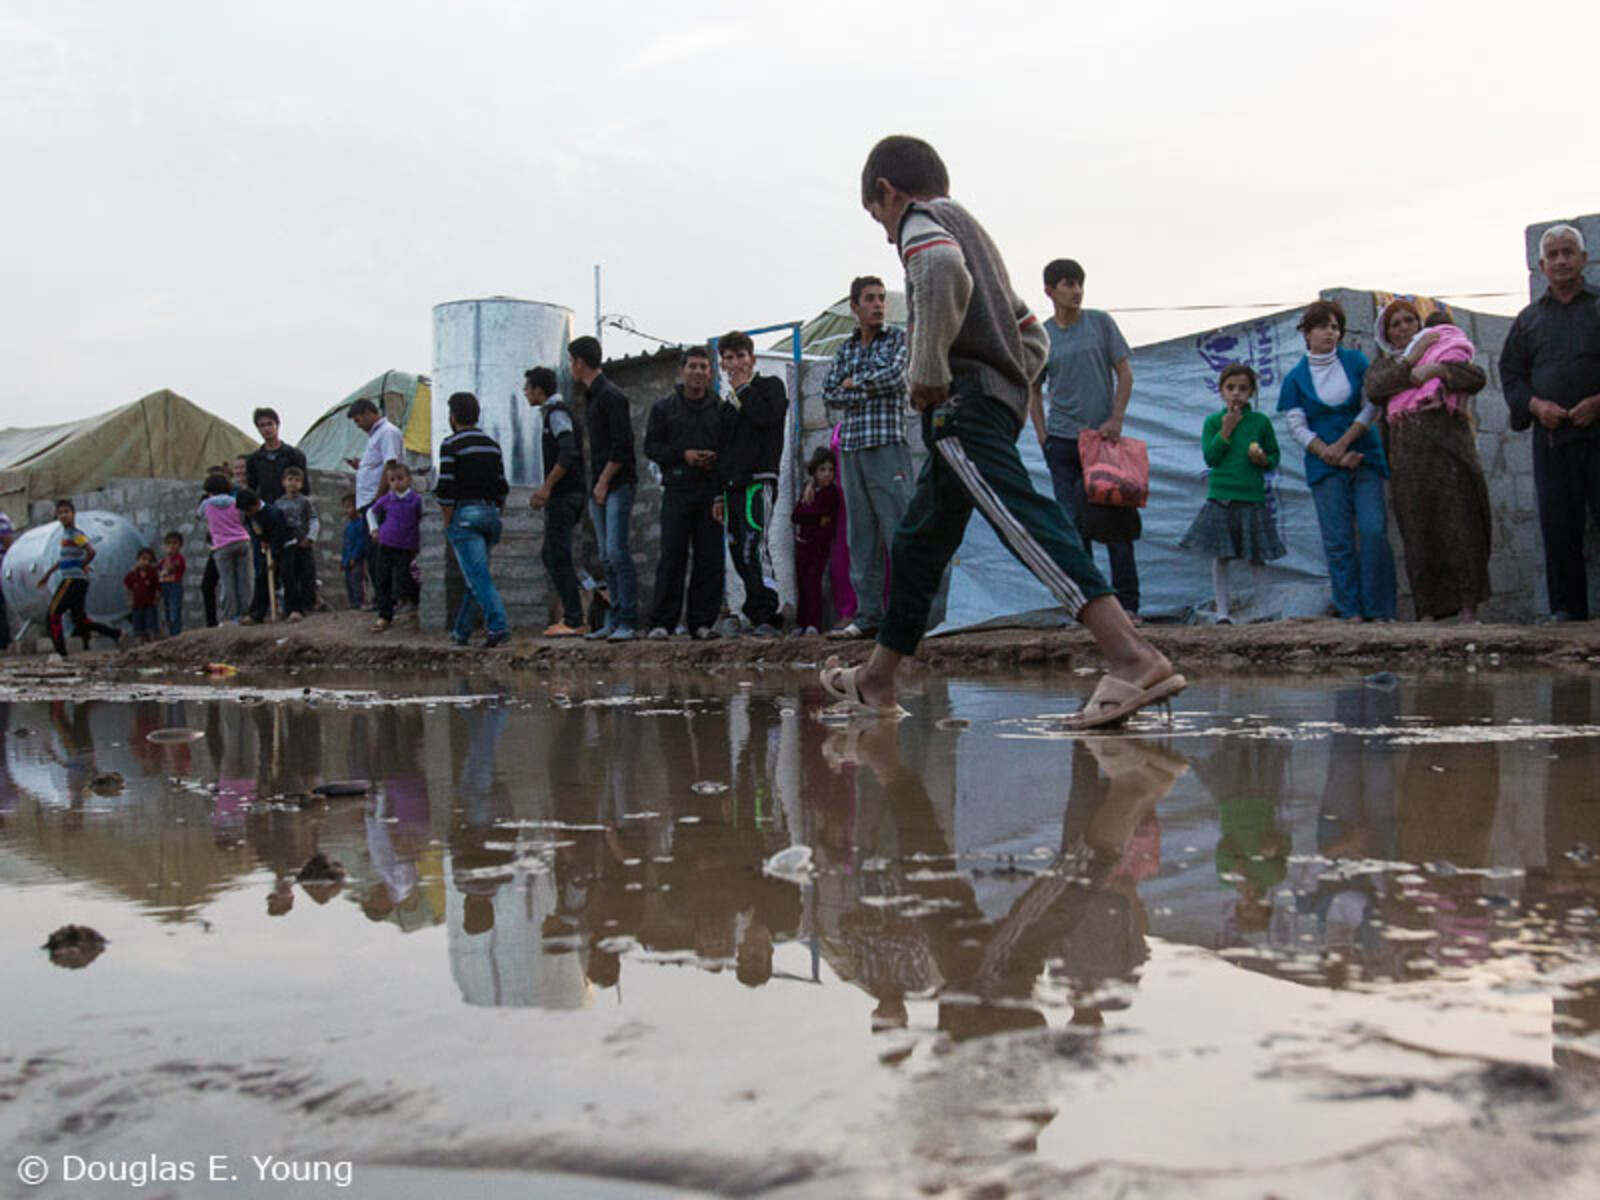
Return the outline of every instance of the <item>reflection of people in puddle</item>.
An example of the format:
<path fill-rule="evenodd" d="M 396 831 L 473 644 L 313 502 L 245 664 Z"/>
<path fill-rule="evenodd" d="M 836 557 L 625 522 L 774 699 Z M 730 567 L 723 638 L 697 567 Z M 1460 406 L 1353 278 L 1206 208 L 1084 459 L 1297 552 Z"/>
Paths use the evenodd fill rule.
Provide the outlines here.
<path fill-rule="evenodd" d="M 1262 941 L 1271 927 L 1275 891 L 1286 881 L 1292 837 L 1283 826 L 1279 805 L 1288 790 L 1289 744 L 1277 739 L 1221 735 L 1211 753 L 1193 762 L 1196 773 L 1218 803 L 1219 837 L 1215 852 L 1216 877 L 1239 897 L 1225 919 L 1218 945 L 1226 947 Z M 1223 712 L 1229 708 L 1224 697 Z"/>
<path fill-rule="evenodd" d="M 894 1028 L 907 1023 L 906 995 L 933 990 L 939 992 L 939 1028 L 958 1039 L 1041 1026 L 1045 1019 L 1030 1001 L 1048 962 L 1051 981 L 1069 991 L 1077 1023 L 1099 1024 L 1111 1001 L 1104 993 L 1109 982 L 1133 979 L 1145 956 L 1146 919 L 1135 885 L 1159 870 L 1159 831 L 1154 808 L 1188 767 L 1181 758 L 1140 738 L 1097 739 L 1075 743 L 1071 790 L 1064 815 L 1061 852 L 996 922 L 984 918 L 969 878 L 955 872 L 955 850 L 920 775 L 899 757 L 899 726 L 881 723 L 846 736 L 843 748 L 864 770 L 857 776 L 859 857 L 849 863 L 831 863 L 819 880 L 819 894 L 830 874 L 847 878 L 875 856 L 885 868 L 858 876 L 856 906 L 839 914 L 837 896 L 818 896 L 824 953 L 839 973 L 875 995 L 874 1028 Z M 868 815 L 880 792 L 890 830 Z"/>
<path fill-rule="evenodd" d="M 403 930 L 427 923 L 423 904 L 420 859 L 431 833 L 431 815 L 426 781 L 419 762 L 423 739 L 420 713 L 389 708 L 378 715 L 380 742 L 386 752 L 380 766 L 382 775 L 363 807 L 368 858 L 377 878 L 369 884 L 362 898 L 362 910 L 370 920 L 381 921 L 395 917 Z M 374 777 L 381 772 L 369 769 L 363 773 Z"/>
<path fill-rule="evenodd" d="M 591 995 L 578 955 L 547 953 L 544 924 L 557 910 L 556 877 L 547 860 L 535 854 L 519 857 L 516 846 L 520 831 L 503 825 L 512 814 L 508 789 L 495 770 L 495 759 L 509 715 L 503 707 L 470 707 L 460 714 L 467 735 L 459 770 L 458 798 L 460 807 L 450 833 L 450 887 L 445 896 L 451 970 L 464 1000 L 472 1005 L 566 1009 L 587 1006 Z"/>

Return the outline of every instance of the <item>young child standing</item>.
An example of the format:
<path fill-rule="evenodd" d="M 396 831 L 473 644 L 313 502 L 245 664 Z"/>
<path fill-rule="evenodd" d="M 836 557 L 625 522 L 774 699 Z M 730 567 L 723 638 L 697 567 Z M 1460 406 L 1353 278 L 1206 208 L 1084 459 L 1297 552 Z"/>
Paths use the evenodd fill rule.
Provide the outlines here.
<path fill-rule="evenodd" d="M 120 644 L 121 631 L 90 620 L 86 608 L 90 567 L 96 552 L 88 537 L 77 528 L 75 506 L 70 500 L 63 499 L 56 501 L 56 519 L 60 526 L 57 561 L 45 573 L 37 585 L 41 590 L 46 588 L 52 575 L 59 573 L 60 581 L 52 598 L 48 612 L 48 627 L 53 646 L 62 659 L 67 657 L 64 626 L 65 618 L 70 615 L 76 635 L 81 636 L 86 652 L 90 646 L 90 636 L 96 632 Z"/>
<path fill-rule="evenodd" d="M 158 565 L 159 583 L 169 636 L 181 635 L 183 624 L 183 582 L 186 571 L 186 559 L 182 553 L 183 537 L 178 531 L 169 531 L 164 538 L 164 555 Z"/>
<path fill-rule="evenodd" d="M 284 605 L 290 621 L 299 621 L 315 607 L 314 542 L 321 528 L 312 499 L 304 494 L 305 475 L 299 466 L 288 466 L 281 474 L 285 494 L 273 504 L 289 532 L 278 573 L 284 594 Z"/>
<path fill-rule="evenodd" d="M 392 625 L 397 597 L 415 604 L 420 600 L 420 589 L 412 573 L 412 565 L 420 545 L 421 496 L 413 489 L 409 468 L 397 463 L 388 469 L 388 490 L 376 499 L 369 510 L 381 520 L 377 533 L 378 547 L 376 586 L 378 613 L 373 629 L 379 633 Z"/>
<path fill-rule="evenodd" d="M 245 618 L 245 607 L 250 586 L 250 539 L 229 480 L 220 473 L 213 473 L 204 481 L 205 498 L 200 505 L 199 514 L 207 522 L 212 561 L 215 566 L 222 595 L 221 613 L 225 618 L 240 622 Z"/>
<path fill-rule="evenodd" d="M 345 521 L 341 552 L 341 568 L 344 575 L 348 604 L 353 612 L 365 607 L 365 580 L 371 545 L 366 520 L 359 512 L 354 494 L 346 494 L 341 502 Z"/>
<path fill-rule="evenodd" d="M 798 597 L 796 620 L 797 629 L 807 635 L 817 635 L 823 623 L 823 580 L 830 563 L 839 526 L 841 491 L 836 481 L 837 462 L 833 451 L 827 446 L 819 446 L 807 464 L 809 480 L 791 514 L 795 527 L 795 553 Z"/>
<path fill-rule="evenodd" d="M 160 577 L 153 549 L 144 546 L 137 553 L 135 566 L 123 577 L 129 603 L 132 633 L 142 643 L 154 642 L 159 630 Z"/>
<path fill-rule="evenodd" d="M 1256 373 L 1247 364 L 1233 363 L 1222 370 L 1218 389 L 1226 407 L 1208 416 L 1202 429 L 1202 453 L 1210 472 L 1206 502 L 1178 546 L 1212 555 L 1217 624 L 1232 624 L 1228 587 L 1228 561 L 1237 558 L 1251 562 L 1255 595 L 1261 597 L 1263 565 L 1287 554 L 1266 503 L 1264 476 L 1279 463 L 1279 450 L 1270 419 L 1250 406 L 1258 388 Z"/>

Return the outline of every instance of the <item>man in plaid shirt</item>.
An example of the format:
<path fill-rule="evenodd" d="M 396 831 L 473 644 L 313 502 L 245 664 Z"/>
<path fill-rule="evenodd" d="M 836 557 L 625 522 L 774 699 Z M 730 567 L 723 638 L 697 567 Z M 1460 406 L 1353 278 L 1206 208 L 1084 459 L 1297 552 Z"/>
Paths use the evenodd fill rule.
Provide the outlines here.
<path fill-rule="evenodd" d="M 838 350 L 824 387 L 824 401 L 841 424 L 839 475 L 845 494 L 852 583 L 860 605 L 855 619 L 828 635 L 840 638 L 873 638 L 883 618 L 888 547 L 913 495 L 914 475 L 905 429 L 907 340 L 903 330 L 887 325 L 887 291 L 880 278 L 868 276 L 854 279 L 850 291 L 850 307 L 858 329 Z"/>

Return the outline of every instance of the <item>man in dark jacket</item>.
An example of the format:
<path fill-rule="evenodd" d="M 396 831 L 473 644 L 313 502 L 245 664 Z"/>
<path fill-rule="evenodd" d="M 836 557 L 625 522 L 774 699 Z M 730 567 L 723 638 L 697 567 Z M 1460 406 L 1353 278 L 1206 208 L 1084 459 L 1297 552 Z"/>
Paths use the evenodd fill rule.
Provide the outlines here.
<path fill-rule="evenodd" d="M 536 367 L 525 372 L 524 394 L 529 404 L 542 412 L 542 462 L 544 482 L 530 497 L 529 506 L 546 514 L 541 558 L 563 607 L 562 619 L 544 629 L 543 637 L 568 637 L 584 633 L 581 591 L 572 556 L 572 532 L 582 517 L 587 492 L 582 431 L 558 389 L 556 372 L 546 367 Z"/>
<path fill-rule="evenodd" d="M 601 345 L 595 337 L 585 336 L 573 340 L 569 346 L 570 372 L 576 384 L 584 388 L 587 400 L 586 419 L 590 439 L 592 483 L 590 513 L 601 548 L 611 606 L 606 624 L 586 635 L 590 640 L 631 641 L 636 636 L 637 614 L 636 578 L 631 549 L 631 520 L 637 482 L 636 460 L 629 399 L 601 371 Z"/>
<path fill-rule="evenodd" d="M 276 411 L 269 407 L 259 407 L 253 411 L 253 421 L 262 439 L 262 446 L 245 458 L 245 485 L 270 508 L 284 495 L 283 473 L 291 467 L 299 467 L 304 477 L 303 494 L 311 495 L 311 481 L 305 453 L 280 438 L 280 420 Z M 254 538 L 252 542 L 254 585 L 250 615 L 258 624 L 268 613 L 267 576 L 261 545 Z M 305 582 L 314 605 L 316 595 L 314 562 L 311 577 Z M 284 571 L 277 571 L 278 585 L 284 584 Z"/>
<path fill-rule="evenodd" d="M 778 637 L 779 606 L 768 542 L 768 528 L 776 497 L 788 402 L 783 381 L 756 373 L 753 342 L 748 335 L 735 330 L 719 339 L 720 366 L 729 383 L 731 399 L 722 402 L 728 437 L 717 468 L 724 491 L 724 511 L 731 554 L 747 595 L 743 609 L 754 637 Z"/>
<path fill-rule="evenodd" d="M 661 541 L 649 638 L 660 641 L 671 635 L 683 606 L 685 580 L 692 552 L 693 566 L 689 582 L 687 626 L 696 639 L 712 637 L 721 602 L 724 582 L 723 536 L 715 510 L 719 497 L 718 465 L 726 435 L 726 409 L 710 391 L 712 372 L 710 355 L 703 346 L 686 348 L 680 363 L 680 385 L 652 407 L 647 426 L 644 451 L 662 472 Z"/>

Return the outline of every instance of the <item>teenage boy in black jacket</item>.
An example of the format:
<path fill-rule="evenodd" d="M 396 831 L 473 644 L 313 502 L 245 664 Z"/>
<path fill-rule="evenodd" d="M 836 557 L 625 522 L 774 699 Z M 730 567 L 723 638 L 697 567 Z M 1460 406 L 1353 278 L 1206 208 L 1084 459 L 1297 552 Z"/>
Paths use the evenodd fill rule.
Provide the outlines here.
<path fill-rule="evenodd" d="M 719 465 L 728 430 L 726 409 L 710 390 L 712 371 L 710 355 L 703 346 L 686 348 L 680 363 L 680 385 L 653 406 L 647 422 L 645 453 L 662 471 L 661 542 L 649 639 L 662 640 L 670 636 L 683 607 L 685 578 L 691 553 L 694 558 L 688 593 L 688 628 L 697 640 L 715 636 L 713 629 L 721 604 L 724 582 L 723 536 L 715 509 L 719 501 Z"/>
<path fill-rule="evenodd" d="M 734 563 L 747 595 L 743 609 L 755 637 L 778 637 L 779 606 L 767 534 L 776 496 L 788 401 L 782 380 L 756 373 L 753 342 L 748 335 L 734 330 L 719 339 L 720 364 L 733 396 L 722 405 L 728 433 L 718 470 L 723 485 L 727 534 Z"/>

